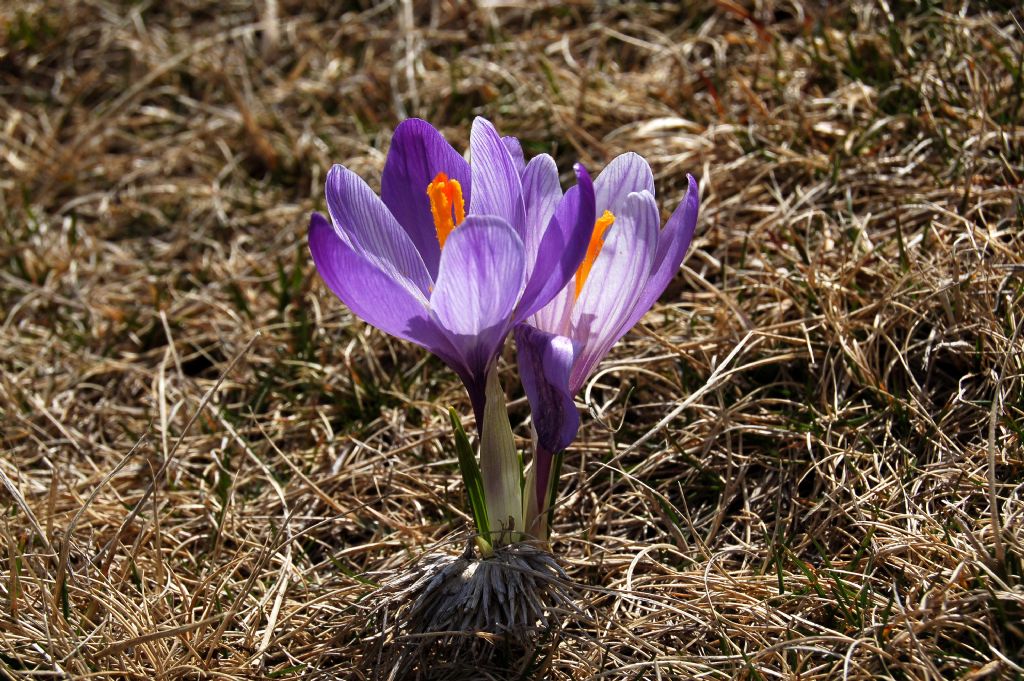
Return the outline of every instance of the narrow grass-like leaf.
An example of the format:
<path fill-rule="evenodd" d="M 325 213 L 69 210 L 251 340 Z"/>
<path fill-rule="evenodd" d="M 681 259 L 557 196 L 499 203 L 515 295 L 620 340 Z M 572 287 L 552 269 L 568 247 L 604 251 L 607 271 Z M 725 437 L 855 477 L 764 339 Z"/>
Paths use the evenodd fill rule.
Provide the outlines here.
<path fill-rule="evenodd" d="M 454 434 L 459 465 L 477 530 L 481 537 L 486 539 L 490 537 L 490 529 L 481 473 L 470 442 L 457 413 L 453 408 L 449 408 L 449 414 Z"/>

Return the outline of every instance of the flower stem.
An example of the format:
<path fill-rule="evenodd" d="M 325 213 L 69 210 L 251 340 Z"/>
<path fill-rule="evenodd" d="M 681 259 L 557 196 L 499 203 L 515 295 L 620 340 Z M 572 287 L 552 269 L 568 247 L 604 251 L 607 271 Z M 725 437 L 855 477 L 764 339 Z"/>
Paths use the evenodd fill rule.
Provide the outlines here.
<path fill-rule="evenodd" d="M 522 472 L 521 462 L 516 450 L 513 435 L 508 416 L 504 392 L 499 381 L 496 367 L 492 366 L 487 375 L 484 421 L 481 427 L 480 454 L 480 467 L 491 533 L 490 542 L 495 547 L 517 541 L 524 529 L 522 486 L 521 482 Z"/>

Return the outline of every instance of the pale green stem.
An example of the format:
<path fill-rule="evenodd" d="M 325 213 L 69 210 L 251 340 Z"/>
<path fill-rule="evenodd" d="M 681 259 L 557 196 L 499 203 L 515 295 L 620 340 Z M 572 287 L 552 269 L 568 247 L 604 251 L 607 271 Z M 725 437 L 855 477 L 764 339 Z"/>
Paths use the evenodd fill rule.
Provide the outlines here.
<path fill-rule="evenodd" d="M 525 506 L 524 510 L 525 532 L 530 538 L 542 538 L 545 529 L 543 519 L 538 513 L 535 490 L 536 462 L 536 458 L 534 458 L 534 463 L 526 473 L 526 478 L 524 486 L 524 502 Z"/>
<path fill-rule="evenodd" d="M 506 406 L 505 396 L 499 381 L 496 367 L 492 367 L 487 376 L 485 405 L 480 444 L 480 469 L 492 533 L 491 542 L 496 545 L 515 542 L 524 528 L 522 490 L 520 486 L 521 466 L 516 450 Z"/>
<path fill-rule="evenodd" d="M 526 480 L 524 486 L 524 500 L 525 532 L 531 538 L 543 541 L 547 535 L 547 515 L 546 502 L 548 495 L 544 495 L 545 509 L 538 508 L 536 486 L 537 467 L 538 463 L 536 449 L 537 436 L 535 429 L 531 428 L 533 451 L 532 464 L 526 474 Z"/>

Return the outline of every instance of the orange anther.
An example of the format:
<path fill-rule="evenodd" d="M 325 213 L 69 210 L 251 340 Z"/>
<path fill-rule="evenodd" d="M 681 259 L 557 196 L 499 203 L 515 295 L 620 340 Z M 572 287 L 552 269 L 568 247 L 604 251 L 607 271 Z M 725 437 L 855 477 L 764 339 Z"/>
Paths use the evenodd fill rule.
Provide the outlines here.
<path fill-rule="evenodd" d="M 439 243 L 442 249 L 449 234 L 465 219 L 465 208 L 461 185 L 457 180 L 451 179 L 443 172 L 439 172 L 428 186 L 426 192 L 430 202 L 430 207 Z"/>
<path fill-rule="evenodd" d="M 586 254 L 576 273 L 576 281 L 575 298 L 578 299 L 595 261 L 604 243 L 604 235 L 615 219 L 614 215 L 606 209 L 595 223 L 591 240 Z"/>

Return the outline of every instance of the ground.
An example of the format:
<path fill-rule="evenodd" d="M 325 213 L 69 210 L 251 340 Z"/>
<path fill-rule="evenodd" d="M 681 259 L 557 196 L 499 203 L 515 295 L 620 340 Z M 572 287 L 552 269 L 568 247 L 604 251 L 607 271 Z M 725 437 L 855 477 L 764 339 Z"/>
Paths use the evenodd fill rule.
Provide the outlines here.
<path fill-rule="evenodd" d="M 517 679 L 992 679 L 1024 676 L 1024 194 L 1024 21 L 1015 2 L 536 2 L 58 1 L 0 5 L 0 675 L 15 678 L 370 678 L 381 675 L 369 611 L 375 586 L 429 550 L 460 550 L 469 525 L 445 408 L 471 413 L 461 383 L 440 361 L 359 321 L 327 291 L 312 267 L 305 238 L 310 211 L 324 209 L 323 181 L 332 163 L 344 163 L 377 187 L 391 131 L 405 116 L 425 117 L 462 150 L 476 114 L 523 140 L 528 155 L 551 152 L 566 175 L 578 159 L 595 174 L 616 154 L 634 150 L 652 162 L 664 218 L 680 203 L 687 171 L 699 179 L 702 205 L 697 237 L 677 278 L 642 323 L 617 346 L 579 397 L 585 428 L 565 459 L 551 547 L 578 588 L 579 611 L 537 656 L 504 660 Z M 509 347 L 502 364 L 516 432 L 528 445 L 528 414 Z M 447 658 L 430 667 L 434 678 L 507 678 L 487 665 Z"/>

